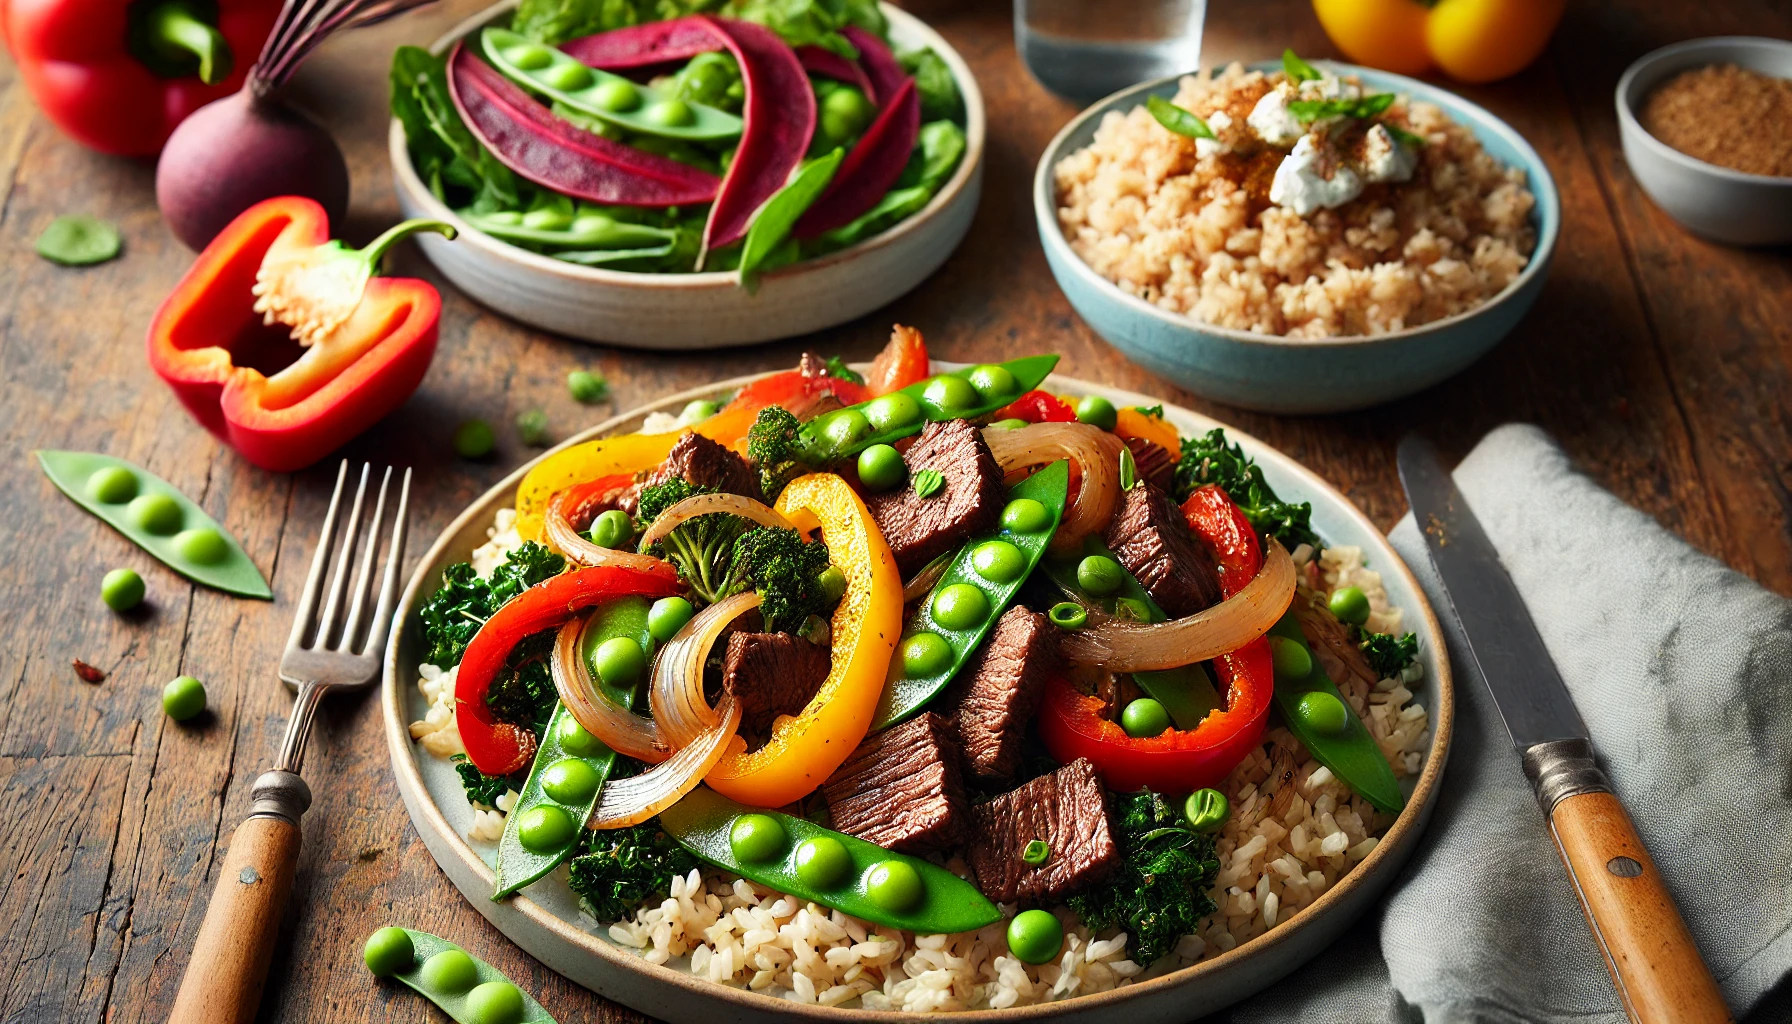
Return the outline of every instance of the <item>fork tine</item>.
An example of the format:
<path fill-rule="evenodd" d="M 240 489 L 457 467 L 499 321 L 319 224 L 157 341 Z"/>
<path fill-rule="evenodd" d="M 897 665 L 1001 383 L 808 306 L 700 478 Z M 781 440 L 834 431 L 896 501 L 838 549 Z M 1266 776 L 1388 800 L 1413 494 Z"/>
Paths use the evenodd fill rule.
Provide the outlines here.
<path fill-rule="evenodd" d="M 364 463 L 347 524 L 336 557 L 336 563 L 330 577 L 329 594 L 312 645 L 313 649 L 326 650 L 331 647 L 331 639 L 335 636 L 349 580 L 349 567 L 358 545 L 361 520 L 371 465 Z"/>
<path fill-rule="evenodd" d="M 358 640 L 370 599 L 373 584 L 371 576 L 375 559 L 381 544 L 381 531 L 392 470 L 389 465 L 384 471 L 373 515 L 368 525 L 366 545 L 360 553 L 359 566 L 353 587 L 353 598 L 348 614 L 348 619 L 335 649 L 353 652 L 360 646 Z"/>
<path fill-rule="evenodd" d="M 338 477 L 298 607 L 288 644 L 289 649 L 301 648 L 310 633 L 322 588 L 324 573 L 332 550 L 334 533 L 340 502 L 346 481 L 348 461 L 344 459 L 339 467 Z"/>
<path fill-rule="evenodd" d="M 411 470 L 406 468 L 404 475 L 393 525 L 393 530 L 377 609 L 370 627 L 364 654 L 378 656 L 382 654 L 388 639 L 390 625 L 398 594 L 399 581 L 408 530 L 408 493 L 411 480 Z"/>

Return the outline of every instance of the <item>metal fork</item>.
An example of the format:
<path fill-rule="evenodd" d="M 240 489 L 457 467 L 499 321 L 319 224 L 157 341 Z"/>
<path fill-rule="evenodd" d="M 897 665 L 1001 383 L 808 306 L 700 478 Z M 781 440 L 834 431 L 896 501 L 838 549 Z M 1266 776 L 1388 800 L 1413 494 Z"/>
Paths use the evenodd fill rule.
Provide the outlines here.
<path fill-rule="evenodd" d="M 394 470 L 385 468 L 372 514 L 363 531 L 363 513 L 372 467 L 364 464 L 340 542 L 335 530 L 350 466 L 343 462 L 280 668 L 280 676 L 297 694 L 275 765 L 253 783 L 251 812 L 232 837 L 169 1020 L 173 1024 L 248 1024 L 256 1016 L 284 905 L 290 893 L 300 846 L 300 819 L 312 800 L 310 790 L 300 775 L 306 741 L 322 695 L 334 689 L 359 689 L 377 680 L 396 603 L 407 529 L 410 470 L 404 470 L 376 606 L 370 609 L 375 564 Z M 350 570 L 359 549 L 359 565 L 351 587 Z M 327 589 L 324 580 L 333 554 L 335 563 Z"/>

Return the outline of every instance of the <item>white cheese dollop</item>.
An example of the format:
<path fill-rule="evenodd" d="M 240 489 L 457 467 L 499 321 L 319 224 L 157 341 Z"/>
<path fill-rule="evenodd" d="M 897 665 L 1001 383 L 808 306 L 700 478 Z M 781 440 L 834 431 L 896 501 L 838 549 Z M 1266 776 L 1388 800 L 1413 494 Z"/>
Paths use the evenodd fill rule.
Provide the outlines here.
<path fill-rule="evenodd" d="M 1277 168 L 1270 189 L 1270 202 L 1288 209 L 1300 216 L 1306 216 L 1321 208 L 1332 209 L 1347 203 L 1361 194 L 1364 185 L 1361 177 L 1349 167 L 1337 164 L 1331 178 L 1323 177 L 1320 172 L 1321 154 L 1311 134 L 1302 137 Z"/>
<path fill-rule="evenodd" d="M 1216 111 L 1204 119 L 1217 138 L 1213 139 L 1200 138 L 1196 140 L 1197 157 L 1204 158 L 1231 152 L 1233 148 L 1229 141 L 1229 134 L 1234 125 L 1233 119 L 1224 111 Z"/>
<path fill-rule="evenodd" d="M 1320 79 L 1295 83 L 1285 80 L 1260 99 L 1246 120 L 1249 125 L 1266 144 L 1279 147 L 1295 145 L 1310 127 L 1298 120 L 1288 109 L 1288 103 L 1295 100 L 1311 101 L 1353 99 L 1361 97 L 1361 87 L 1343 81 L 1333 74 L 1323 73 Z"/>
<path fill-rule="evenodd" d="M 1363 149 L 1363 164 L 1364 176 L 1371 182 L 1405 182 L 1411 179 L 1416 168 L 1417 154 L 1409 147 L 1395 139 L 1385 126 L 1376 124 L 1367 131 Z"/>

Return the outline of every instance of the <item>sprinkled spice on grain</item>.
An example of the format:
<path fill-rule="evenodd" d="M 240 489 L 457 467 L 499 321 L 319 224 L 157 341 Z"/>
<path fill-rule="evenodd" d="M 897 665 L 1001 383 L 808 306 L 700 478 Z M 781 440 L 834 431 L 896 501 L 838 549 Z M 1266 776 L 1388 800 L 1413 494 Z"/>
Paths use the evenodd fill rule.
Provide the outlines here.
<path fill-rule="evenodd" d="M 1680 73 L 1654 90 L 1644 103 L 1640 120 L 1645 129 L 1665 144 L 1700 160 L 1747 173 L 1792 178 L 1792 81 L 1726 64 L 1703 67 Z"/>

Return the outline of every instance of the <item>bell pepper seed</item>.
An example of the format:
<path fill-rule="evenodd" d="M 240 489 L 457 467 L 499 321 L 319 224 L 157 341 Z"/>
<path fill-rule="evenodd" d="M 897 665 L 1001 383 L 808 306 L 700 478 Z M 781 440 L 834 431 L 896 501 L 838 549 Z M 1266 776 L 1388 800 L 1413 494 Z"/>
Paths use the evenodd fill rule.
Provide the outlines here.
<path fill-rule="evenodd" d="M 1327 692 L 1315 689 L 1300 696 L 1297 706 L 1297 712 L 1306 724 L 1314 729 L 1327 734 L 1336 735 L 1342 733 L 1349 724 L 1349 716 L 1341 701 Z"/>
<path fill-rule="evenodd" d="M 130 568 L 120 568 L 109 571 L 103 578 L 101 585 L 101 598 L 106 605 L 115 611 L 126 611 L 137 606 L 144 598 L 146 590 L 146 585 L 138 573 Z"/>
<path fill-rule="evenodd" d="M 87 480 L 87 491 L 95 500 L 110 504 L 120 504 L 131 500 L 138 495 L 138 482 L 136 476 L 127 469 L 116 465 L 96 470 Z"/>
<path fill-rule="evenodd" d="M 750 813 L 738 816 L 730 828 L 730 845 L 735 856 L 745 862 L 768 862 L 782 854 L 788 842 L 787 833 L 777 819 L 765 814 Z"/>
<path fill-rule="evenodd" d="M 143 494 L 132 500 L 126 510 L 135 526 L 148 533 L 163 536 L 172 535 L 179 530 L 184 519 L 184 514 L 178 502 L 170 496 L 163 494 Z"/>
<path fill-rule="evenodd" d="M 653 639 L 661 643 L 669 642 L 693 617 L 694 609 L 690 601 L 682 597 L 673 596 L 659 599 L 651 606 L 648 616 L 648 628 Z"/>
<path fill-rule="evenodd" d="M 447 949 L 430 956 L 420 968 L 420 981 L 425 988 L 431 991 L 452 994 L 466 991 L 475 985 L 478 975 L 477 966 L 469 955 L 457 949 Z"/>
<path fill-rule="evenodd" d="M 602 781 L 594 770 L 585 762 L 576 758 L 563 758 L 550 765 L 544 770 L 541 781 L 542 790 L 551 798 L 565 804 L 582 804 L 595 795 Z"/>
<path fill-rule="evenodd" d="M 1034 839 L 1027 844 L 1022 853 L 1022 861 L 1030 865 L 1037 866 L 1045 864 L 1050 856 L 1050 846 L 1042 840 Z"/>
<path fill-rule="evenodd" d="M 518 1024 L 523 1018 L 526 1008 L 521 992 L 515 985 L 507 981 L 496 980 L 480 984 L 471 990 L 466 997 L 464 1012 L 470 1024 Z"/>
<path fill-rule="evenodd" d="M 1048 612 L 1048 618 L 1057 626 L 1066 630 L 1080 629 L 1087 624 L 1087 610 L 1077 603 L 1065 601 L 1052 606 Z"/>
<path fill-rule="evenodd" d="M 554 55 L 547 47 L 538 45 L 511 47 L 504 51 L 504 58 L 522 70 L 534 71 L 544 69 L 554 63 Z"/>
<path fill-rule="evenodd" d="M 963 378 L 952 376 L 940 376 L 930 381 L 923 390 L 923 401 L 943 415 L 947 416 L 978 406 L 978 395 L 972 385 Z"/>
<path fill-rule="evenodd" d="M 890 430 L 909 426 L 920 421 L 923 417 L 922 409 L 913 397 L 901 392 L 895 392 L 872 400 L 864 406 L 862 411 L 877 432 L 882 433 Z"/>
<path fill-rule="evenodd" d="M 905 674 L 912 679 L 930 676 L 945 670 L 950 663 L 953 655 L 950 646 L 944 638 L 933 632 L 920 632 L 902 641 L 901 654 Z"/>
<path fill-rule="evenodd" d="M 1030 964 L 1045 964 L 1056 958 L 1062 946 L 1063 934 L 1061 924 L 1055 916 L 1044 910 L 1032 909 L 1020 912 L 1010 921 L 1006 936 L 1009 950 L 1016 958 Z"/>
<path fill-rule="evenodd" d="M 918 872 L 907 862 L 896 860 L 887 860 L 873 865 L 867 870 L 864 880 L 865 891 L 872 901 L 888 910 L 899 912 L 912 908 L 921 901 L 924 894 L 924 884 Z"/>
<path fill-rule="evenodd" d="M 1269 640 L 1272 656 L 1275 676 L 1286 682 L 1303 682 L 1311 672 L 1313 663 L 1310 655 L 1304 645 L 1285 637 L 1271 636 Z"/>
<path fill-rule="evenodd" d="M 183 558 L 198 564 L 209 565 L 219 564 L 230 555 L 230 549 L 228 543 L 217 530 L 209 527 L 197 527 L 181 531 L 172 539 L 176 550 Z"/>
<path fill-rule="evenodd" d="M 1225 794 L 1216 789 L 1206 788 L 1191 793 L 1185 802 L 1184 813 L 1190 825 L 1198 831 L 1210 833 L 1218 831 L 1224 824 L 1229 816 L 1229 802 Z"/>
<path fill-rule="evenodd" d="M 637 109 L 642 103 L 640 90 L 626 80 L 612 79 L 601 84 L 593 93 L 593 101 L 608 110 L 619 112 L 628 112 Z"/>
<path fill-rule="evenodd" d="M 1362 590 L 1355 586 L 1346 586 L 1334 592 L 1328 600 L 1328 608 L 1334 616 L 1346 624 L 1361 626 L 1368 620 L 1371 610 L 1368 598 Z"/>
<path fill-rule="evenodd" d="M 414 945 L 408 933 L 397 927 L 383 927 L 373 932 L 366 941 L 364 948 L 364 962 L 371 973 L 378 977 L 386 977 L 412 969 L 415 965 Z"/>
<path fill-rule="evenodd" d="M 972 629 L 986 620 L 991 612 L 990 601 L 983 591 L 968 583 L 955 583 L 942 588 L 933 598 L 931 609 L 934 619 L 947 629 L 964 630 Z"/>
<path fill-rule="evenodd" d="M 806 840 L 798 846 L 795 856 L 796 873 L 805 884 L 821 890 L 834 889 L 844 880 L 851 868 L 851 859 L 843 844 L 830 836 L 818 836 Z"/>
<path fill-rule="evenodd" d="M 568 715 L 562 719 L 557 728 L 557 738 L 562 749 L 568 753 L 579 756 L 588 756 L 608 751 L 606 746 L 575 719 Z"/>
<path fill-rule="evenodd" d="M 1001 523 L 1003 527 L 1016 533 L 1029 534 L 1037 532 L 1050 526 L 1052 522 L 1052 516 L 1043 504 L 1036 499 L 1020 498 L 1009 502 L 1002 512 Z"/>
<path fill-rule="evenodd" d="M 972 553 L 972 566 L 979 575 L 995 583 L 1009 583 L 1019 578 L 1027 570 L 1027 558 L 1013 543 L 1002 540 L 990 540 L 976 546 Z"/>
<path fill-rule="evenodd" d="M 165 714 L 174 721 L 181 722 L 191 720 L 205 710 L 207 697 L 204 687 L 200 680 L 190 675 L 183 675 L 172 680 L 164 687 L 162 701 Z"/>
<path fill-rule="evenodd" d="M 1000 365 L 987 364 L 973 368 L 968 375 L 968 381 L 980 397 L 985 401 L 992 401 L 1015 393 L 1017 389 L 1017 382 L 1012 373 Z"/>
<path fill-rule="evenodd" d="M 564 809 L 551 804 L 543 804 L 520 812 L 518 836 L 523 846 L 533 852 L 542 853 L 563 847 L 574 835 L 578 826 Z"/>
<path fill-rule="evenodd" d="M 1113 594 L 1125 585 L 1125 573 L 1114 558 L 1103 555 L 1092 555 L 1082 559 L 1078 565 L 1076 573 L 1078 584 L 1090 594 L 1099 597 Z"/>

